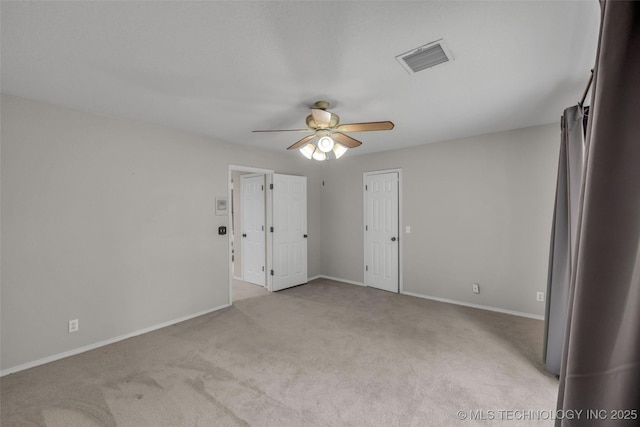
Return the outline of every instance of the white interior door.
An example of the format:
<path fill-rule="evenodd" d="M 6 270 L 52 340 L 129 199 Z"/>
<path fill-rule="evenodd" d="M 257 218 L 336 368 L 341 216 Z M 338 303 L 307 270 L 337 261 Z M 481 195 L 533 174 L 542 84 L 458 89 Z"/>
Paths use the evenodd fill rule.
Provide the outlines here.
<path fill-rule="evenodd" d="M 265 203 L 264 191 L 265 179 L 264 175 L 243 175 L 241 178 L 241 209 L 242 217 L 241 234 L 242 238 L 241 243 L 243 281 L 263 286 L 265 286 Z"/>
<path fill-rule="evenodd" d="M 378 173 L 365 174 L 365 285 L 397 293 L 399 292 L 399 176 L 398 172 Z"/>
<path fill-rule="evenodd" d="M 273 247 L 272 256 L 272 290 L 277 291 L 308 282 L 307 270 L 307 177 L 273 174 L 273 232 L 272 243 Z"/>

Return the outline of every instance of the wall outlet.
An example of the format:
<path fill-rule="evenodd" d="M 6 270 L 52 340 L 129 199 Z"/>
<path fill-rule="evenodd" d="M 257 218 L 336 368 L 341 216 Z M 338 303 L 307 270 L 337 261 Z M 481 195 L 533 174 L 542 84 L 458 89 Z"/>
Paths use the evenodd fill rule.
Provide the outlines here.
<path fill-rule="evenodd" d="M 537 301 L 542 302 L 544 302 L 544 292 L 537 292 L 536 297 Z"/>
<path fill-rule="evenodd" d="M 411 232 L 411 228 L 410 226 L 406 226 L 405 229 L 406 234 L 410 234 Z"/>
<path fill-rule="evenodd" d="M 479 284 L 475 283 L 473 284 L 472 285 L 472 289 L 473 293 L 478 294 L 480 293 Z"/>
<path fill-rule="evenodd" d="M 77 319 L 72 319 L 74 320 L 69 320 L 68 325 L 68 332 L 71 333 L 77 332 L 79 329 L 79 320 Z"/>

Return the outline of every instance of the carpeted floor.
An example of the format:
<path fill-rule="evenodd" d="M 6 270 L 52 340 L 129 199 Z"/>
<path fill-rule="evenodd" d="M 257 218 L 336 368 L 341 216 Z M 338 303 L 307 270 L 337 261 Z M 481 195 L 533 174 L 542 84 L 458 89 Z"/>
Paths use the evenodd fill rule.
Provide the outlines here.
<path fill-rule="evenodd" d="M 540 360 L 544 322 L 431 301 L 325 280 L 317 280 L 305 285 L 272 294 L 236 301 L 232 307 L 153 332 L 1 378 L 1 426 L 9 426 L 356 426 L 549 425 L 553 422 L 502 421 L 495 412 L 493 421 L 458 420 L 458 411 L 481 410 L 485 411 L 516 410 L 554 410 L 558 381 L 545 373 Z"/>
<path fill-rule="evenodd" d="M 246 299 L 257 297 L 265 296 L 270 293 L 264 287 L 254 284 L 235 279 L 233 281 L 233 288 L 232 297 L 234 302 Z"/>

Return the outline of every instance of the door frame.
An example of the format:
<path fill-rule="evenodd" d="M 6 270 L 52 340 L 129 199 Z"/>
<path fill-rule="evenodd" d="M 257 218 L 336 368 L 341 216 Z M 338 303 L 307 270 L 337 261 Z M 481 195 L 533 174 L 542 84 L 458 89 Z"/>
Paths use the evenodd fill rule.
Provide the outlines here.
<path fill-rule="evenodd" d="M 403 285 L 403 252 L 404 240 L 403 211 L 402 171 L 401 167 L 400 168 L 390 169 L 369 171 L 365 171 L 363 174 L 362 187 L 363 201 L 363 220 L 362 224 L 363 236 L 363 263 L 362 267 L 363 275 L 363 283 L 366 287 L 366 258 L 366 237 L 364 228 L 367 218 L 367 193 L 365 190 L 366 181 L 368 176 L 390 173 L 398 173 L 398 293 L 401 294 L 404 292 Z"/>
<path fill-rule="evenodd" d="M 242 172 L 260 174 L 265 174 L 265 190 L 271 182 L 271 178 L 274 172 L 273 170 L 254 167 L 228 164 L 227 193 L 228 206 L 230 206 L 231 202 L 233 184 L 232 180 L 233 176 L 233 172 Z M 227 235 L 228 269 L 228 292 L 229 297 L 228 301 L 229 305 L 233 305 L 233 272 L 232 249 L 231 232 L 229 231 Z M 266 265 L 271 266 L 271 251 L 267 249 L 271 243 L 271 233 L 266 233 L 265 249 L 266 255 Z M 266 207 L 265 226 L 271 223 L 271 205 L 270 198 L 266 196 Z M 230 227 L 231 221 L 231 209 L 227 209 L 227 226 Z M 271 283 L 269 279 L 270 275 L 267 275 L 267 289 L 271 292 Z"/>

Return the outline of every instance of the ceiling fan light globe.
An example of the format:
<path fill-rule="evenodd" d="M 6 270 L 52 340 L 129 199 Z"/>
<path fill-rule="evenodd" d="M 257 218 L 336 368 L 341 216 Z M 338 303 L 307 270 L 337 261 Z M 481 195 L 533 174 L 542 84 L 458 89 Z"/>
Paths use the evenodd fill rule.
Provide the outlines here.
<path fill-rule="evenodd" d="M 338 159 L 348 150 L 347 147 L 344 146 L 336 142 L 333 148 L 333 151 L 335 155 L 336 159 Z"/>
<path fill-rule="evenodd" d="M 317 149 L 313 155 L 313 159 L 317 160 L 318 161 L 322 161 L 326 160 L 326 154 L 323 152 L 318 150 Z"/>
<path fill-rule="evenodd" d="M 310 144 L 307 144 L 298 150 L 306 157 L 306 158 L 311 159 L 316 149 L 315 145 L 312 143 L 308 143 Z"/>
<path fill-rule="evenodd" d="M 318 149 L 322 151 L 324 153 L 330 152 L 334 147 L 335 143 L 334 143 L 333 139 L 328 136 L 323 136 L 325 137 L 320 138 L 317 144 L 318 145 Z"/>

